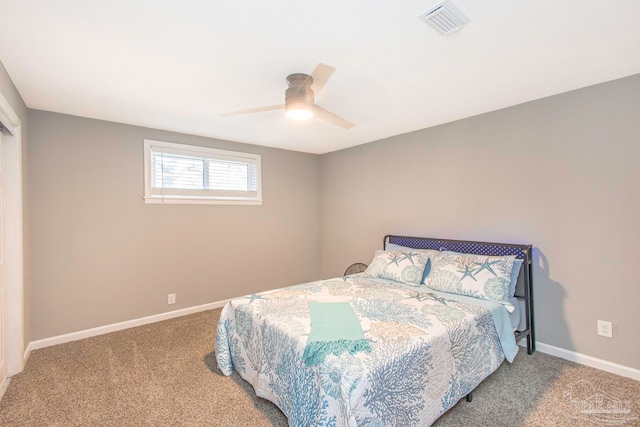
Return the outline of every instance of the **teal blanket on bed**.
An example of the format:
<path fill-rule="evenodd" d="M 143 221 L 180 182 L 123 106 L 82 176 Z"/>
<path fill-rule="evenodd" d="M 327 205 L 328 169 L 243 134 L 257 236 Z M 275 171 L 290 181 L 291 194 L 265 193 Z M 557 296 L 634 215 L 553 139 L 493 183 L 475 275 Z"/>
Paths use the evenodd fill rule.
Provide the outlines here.
<path fill-rule="evenodd" d="M 327 303 L 309 301 L 311 329 L 303 355 L 303 359 L 307 366 L 314 366 L 323 362 L 328 354 L 339 355 L 346 352 L 353 354 L 359 351 L 370 352 L 371 348 L 370 343 L 365 338 L 359 321 L 352 307 L 349 302 Z"/>

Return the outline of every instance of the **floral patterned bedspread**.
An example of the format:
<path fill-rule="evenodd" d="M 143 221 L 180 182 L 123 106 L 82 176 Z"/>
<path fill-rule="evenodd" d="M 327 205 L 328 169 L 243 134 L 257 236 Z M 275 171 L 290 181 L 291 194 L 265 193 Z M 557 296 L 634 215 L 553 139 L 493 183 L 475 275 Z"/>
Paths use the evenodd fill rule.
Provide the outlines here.
<path fill-rule="evenodd" d="M 218 325 L 216 339 L 216 355 L 219 368 L 227 376 L 235 370 L 254 387 L 257 395 L 275 403 L 287 415 L 290 426 L 427 426 L 472 390 L 502 363 L 504 354 L 491 311 L 481 305 L 471 304 L 431 292 L 424 286 L 414 289 L 364 278 L 354 275 L 279 289 L 232 300 L 224 307 Z M 320 365 L 309 368 L 301 361 L 309 330 L 309 301 L 350 302 L 372 347 L 371 353 L 331 355 Z"/>

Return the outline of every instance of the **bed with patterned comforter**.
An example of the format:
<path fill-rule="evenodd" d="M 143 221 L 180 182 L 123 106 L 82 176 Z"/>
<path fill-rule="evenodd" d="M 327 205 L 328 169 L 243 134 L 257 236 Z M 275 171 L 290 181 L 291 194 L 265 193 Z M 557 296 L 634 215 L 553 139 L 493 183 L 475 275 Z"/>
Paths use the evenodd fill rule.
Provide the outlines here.
<path fill-rule="evenodd" d="M 218 366 L 225 375 L 231 375 L 234 370 L 254 387 L 256 394 L 275 403 L 287 417 L 291 426 L 420 426 L 429 425 L 499 367 L 505 357 L 511 362 L 518 351 L 505 307 L 497 303 L 432 291 L 424 286 L 414 287 L 354 275 L 341 278 L 309 283 L 256 294 L 232 300 L 223 309 L 217 329 L 216 352 Z M 309 301 L 332 302 L 348 301 L 357 315 L 366 337 L 371 342 L 371 352 L 345 353 L 339 356 L 329 355 L 323 363 L 312 367 L 305 366 L 302 356 L 310 330 Z"/>

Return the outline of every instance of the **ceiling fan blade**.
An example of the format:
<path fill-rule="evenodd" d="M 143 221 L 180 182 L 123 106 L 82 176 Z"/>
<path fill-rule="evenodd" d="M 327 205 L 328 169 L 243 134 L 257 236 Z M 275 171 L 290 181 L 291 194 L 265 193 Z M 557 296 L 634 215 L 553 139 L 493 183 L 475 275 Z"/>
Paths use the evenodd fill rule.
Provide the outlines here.
<path fill-rule="evenodd" d="M 335 71 L 335 68 L 325 64 L 319 63 L 311 74 L 311 76 L 313 79 L 312 89 L 313 89 L 316 96 L 321 92 L 327 82 Z"/>
<path fill-rule="evenodd" d="M 348 121 L 321 107 L 314 105 L 314 116 L 319 119 L 326 121 L 335 125 L 340 126 L 347 129 L 351 128 L 355 126 L 354 124 Z"/>
<path fill-rule="evenodd" d="M 247 114 L 260 112 L 284 109 L 284 103 L 279 105 L 273 105 L 260 107 L 249 109 L 241 110 L 230 112 L 220 114 L 220 116 L 229 116 Z"/>

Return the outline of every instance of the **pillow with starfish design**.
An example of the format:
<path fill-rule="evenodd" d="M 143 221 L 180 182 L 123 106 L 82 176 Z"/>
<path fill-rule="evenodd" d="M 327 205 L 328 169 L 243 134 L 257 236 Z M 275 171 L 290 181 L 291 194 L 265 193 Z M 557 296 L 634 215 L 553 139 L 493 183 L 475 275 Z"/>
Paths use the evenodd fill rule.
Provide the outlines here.
<path fill-rule="evenodd" d="M 470 254 L 440 253 L 431 258 L 431 272 L 427 277 L 425 283 L 430 288 L 444 292 L 500 302 L 511 312 L 515 309 L 509 301 L 509 291 L 515 256 L 491 256 Z"/>
<path fill-rule="evenodd" d="M 389 251 L 377 250 L 372 261 L 362 275 L 366 277 L 378 278 L 400 282 L 416 286 L 420 285 L 425 267 L 429 257 L 425 251 Z"/>

